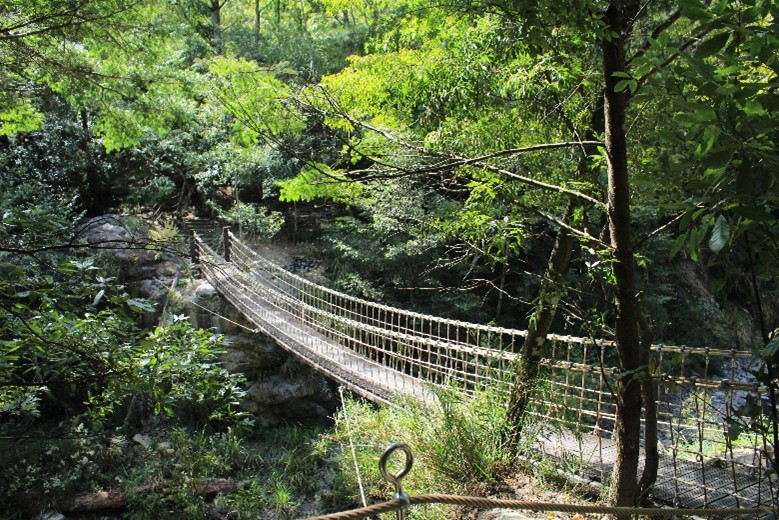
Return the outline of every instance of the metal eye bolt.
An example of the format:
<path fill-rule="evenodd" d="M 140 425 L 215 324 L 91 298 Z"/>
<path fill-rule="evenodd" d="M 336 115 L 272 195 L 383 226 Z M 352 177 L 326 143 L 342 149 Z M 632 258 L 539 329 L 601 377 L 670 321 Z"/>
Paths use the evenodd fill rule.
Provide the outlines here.
<path fill-rule="evenodd" d="M 405 443 L 398 442 L 392 444 L 386 448 L 379 461 L 379 467 L 382 477 L 388 482 L 394 485 L 396 492 L 394 498 L 400 500 L 403 505 L 403 507 L 397 511 L 397 520 L 403 520 L 405 517 L 405 510 L 408 506 L 409 502 L 409 496 L 403 491 L 401 480 L 408 474 L 412 467 L 414 459 L 413 454 L 410 449 Z M 394 474 L 389 471 L 387 467 L 388 460 L 396 450 L 401 450 L 406 456 L 404 467 Z"/>

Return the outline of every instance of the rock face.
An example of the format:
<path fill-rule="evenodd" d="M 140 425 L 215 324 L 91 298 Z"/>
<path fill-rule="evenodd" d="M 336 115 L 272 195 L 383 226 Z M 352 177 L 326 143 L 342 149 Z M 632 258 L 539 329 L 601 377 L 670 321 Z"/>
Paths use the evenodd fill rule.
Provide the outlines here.
<path fill-rule="evenodd" d="M 249 332 L 254 328 L 230 304 L 225 301 L 206 280 L 198 280 L 182 291 L 181 295 L 188 309 L 193 325 L 204 328 L 215 328 L 226 337 L 227 348 L 221 359 L 226 369 L 235 373 L 242 373 L 247 379 L 247 395 L 241 406 L 248 412 L 254 415 L 259 426 L 269 426 L 288 421 L 325 421 L 332 415 L 338 403 L 333 383 L 319 374 L 277 345 L 273 339 L 256 332 Z"/>
<path fill-rule="evenodd" d="M 242 407 L 255 416 L 258 426 L 268 426 L 287 421 L 326 421 L 338 405 L 334 385 L 278 346 L 272 339 L 256 332 L 237 310 L 227 303 L 207 281 L 197 280 L 185 287 L 177 288 L 172 299 L 169 291 L 178 284 L 184 264 L 182 259 L 147 247 L 146 229 L 143 225 L 128 226 L 125 218 L 119 215 L 107 215 L 90 220 L 82 229 L 83 240 L 111 255 L 117 264 L 119 281 L 127 286 L 129 292 L 155 303 L 156 311 L 144 317 L 144 324 L 150 326 L 158 322 L 165 307 L 173 301 L 188 314 L 193 325 L 202 328 L 214 328 L 226 337 L 226 348 L 221 360 L 227 370 L 243 374 L 247 379 L 247 395 Z"/>
<path fill-rule="evenodd" d="M 148 247 L 150 243 L 146 236 L 149 227 L 138 221 L 137 225 L 128 225 L 126 219 L 119 215 L 107 215 L 90 219 L 82 229 L 82 236 L 85 241 L 111 255 L 117 264 L 118 281 L 126 286 L 130 292 L 155 304 L 156 312 L 147 314 L 144 318 L 144 324 L 148 326 L 155 324 L 158 320 L 168 296 L 168 291 L 178 280 L 183 264 L 180 258 L 167 254 L 163 254 L 157 249 Z"/>

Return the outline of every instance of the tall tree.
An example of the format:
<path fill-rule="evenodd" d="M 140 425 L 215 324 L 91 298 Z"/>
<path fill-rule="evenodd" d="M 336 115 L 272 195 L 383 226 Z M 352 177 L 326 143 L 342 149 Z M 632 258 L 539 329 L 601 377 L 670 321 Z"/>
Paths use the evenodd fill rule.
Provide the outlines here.
<path fill-rule="evenodd" d="M 671 66 L 684 68 L 686 76 L 700 78 L 701 89 L 717 89 L 716 74 L 727 74 L 727 65 L 714 74 L 689 57 L 689 50 L 708 56 L 725 47 L 730 37 L 714 29 L 727 20 L 745 20 L 737 34 L 752 38 L 742 27 L 757 24 L 754 34 L 775 27 L 775 13 L 767 2 L 753 0 L 708 6 L 697 0 L 681 0 L 678 5 L 643 4 L 630 0 L 614 0 L 597 8 L 583 1 L 563 2 L 551 10 L 540 5 L 460 0 L 407 17 L 373 43 L 377 53 L 353 59 L 349 70 L 323 79 L 324 92 L 311 95 L 326 124 L 342 133 L 347 152 L 355 164 L 367 157 L 374 160 L 369 169 L 344 168 L 353 179 L 368 180 L 390 176 L 425 175 L 451 179 L 449 185 L 474 195 L 480 192 L 493 197 L 522 193 L 511 201 L 523 211 L 506 215 L 509 220 L 534 212 L 566 231 L 557 237 L 566 240 L 567 232 L 601 250 L 611 269 L 619 375 L 614 386 L 617 400 L 617 457 L 609 500 L 616 505 L 635 504 L 641 490 L 651 486 L 652 470 L 638 487 L 638 463 L 641 428 L 642 394 L 652 396 L 647 351 L 652 329 L 640 313 L 635 268 L 635 247 L 647 238 L 636 238 L 631 208 L 635 178 L 661 172 L 638 161 L 668 131 L 660 121 L 658 131 L 639 130 L 632 139 L 627 128 L 630 117 L 640 122 L 652 120 L 639 109 L 649 96 L 675 97 L 658 83 L 669 80 L 667 72 Z M 577 201 L 604 212 L 605 233 L 567 223 L 558 201 L 556 218 L 529 189 Z M 577 176 L 565 153 L 580 146 L 590 147 L 585 153 L 591 177 Z M 713 162 L 730 162 L 734 155 L 732 146 L 721 152 L 716 140 L 725 132 L 709 130 Z M 761 114 L 771 101 L 764 97 L 740 100 L 742 110 Z M 725 243 L 725 218 L 714 217 L 713 243 Z M 760 51 L 770 77 L 776 77 L 770 51 L 761 46 Z M 549 265 L 564 265 L 570 251 L 555 251 Z M 541 161 L 538 154 L 543 150 L 566 158 L 566 162 Z M 547 94 L 562 85 L 565 90 L 549 109 Z M 677 165 L 672 173 L 681 180 L 690 167 Z M 497 186 L 517 183 L 525 189 L 503 191 Z M 533 334 L 536 344 L 543 343 L 543 329 Z M 602 143 L 589 142 L 582 136 L 602 136 Z M 704 237 L 706 232 L 688 232 L 688 237 Z M 537 317 L 552 309 L 538 306 Z M 654 420 L 653 408 L 648 408 L 647 421 Z M 459 27 L 458 20 L 467 20 L 468 28 Z M 531 109 L 520 103 L 532 99 Z M 520 369 L 517 388 L 523 382 Z M 404 33 L 405 24 L 414 29 Z"/>
<path fill-rule="evenodd" d="M 617 408 L 615 428 L 617 454 L 610 489 L 610 502 L 615 505 L 626 506 L 634 505 L 638 497 L 637 479 L 640 444 L 642 397 L 640 383 L 642 377 L 647 377 L 647 366 L 642 367 L 638 298 L 635 277 L 633 241 L 630 201 L 630 176 L 626 132 L 627 89 L 617 89 L 617 83 L 628 74 L 626 54 L 631 38 L 632 27 L 640 7 L 639 1 L 611 1 L 604 15 L 606 33 L 601 42 L 603 59 L 604 95 L 605 146 L 608 176 L 608 200 L 607 211 L 613 262 L 612 267 L 615 283 L 616 340 L 621 374 L 617 382 L 616 396 Z"/>
<path fill-rule="evenodd" d="M 223 55 L 222 20 L 222 8 L 224 7 L 228 0 L 210 0 L 209 8 L 212 28 L 212 38 L 211 40 L 212 46 L 216 55 Z M 257 26 L 259 27 L 259 22 L 257 22 Z"/>

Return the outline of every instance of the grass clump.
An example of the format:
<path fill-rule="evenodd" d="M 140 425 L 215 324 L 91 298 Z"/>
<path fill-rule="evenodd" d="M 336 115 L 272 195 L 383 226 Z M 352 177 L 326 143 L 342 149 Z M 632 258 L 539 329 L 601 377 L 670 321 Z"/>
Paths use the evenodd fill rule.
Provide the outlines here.
<path fill-rule="evenodd" d="M 335 490 L 342 495 L 333 497 L 332 503 L 342 510 L 360 505 L 358 474 L 368 501 L 386 500 L 393 496 L 395 489 L 383 480 L 378 469 L 378 462 L 384 449 L 393 442 L 405 442 L 411 449 L 415 457 L 414 467 L 403 480 L 403 488 L 408 494 L 454 493 L 463 492 L 470 484 L 492 480 L 510 460 L 510 456 L 504 448 L 501 435 L 505 419 L 505 413 L 501 398 L 488 390 L 470 399 L 464 399 L 452 390 L 437 391 L 438 403 L 427 406 L 409 400 L 398 407 L 378 407 L 355 400 L 346 400 L 338 415 L 333 440 L 342 447 L 337 456 L 339 468 Z M 449 518 L 450 508 L 443 506 L 414 507 L 409 513 L 411 518 Z M 357 462 L 353 461 L 351 445 Z"/>

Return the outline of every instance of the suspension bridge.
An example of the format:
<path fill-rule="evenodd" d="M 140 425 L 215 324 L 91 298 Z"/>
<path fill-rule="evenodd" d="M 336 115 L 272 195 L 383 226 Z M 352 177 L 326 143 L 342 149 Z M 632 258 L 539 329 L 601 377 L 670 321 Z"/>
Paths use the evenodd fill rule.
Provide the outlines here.
<path fill-rule="evenodd" d="M 508 392 L 513 367 L 521 348 L 526 331 L 463 322 L 425 315 L 356 298 L 322 286 L 290 272 L 260 255 L 225 228 L 218 246 L 211 247 L 192 230 L 191 255 L 208 281 L 259 330 L 323 374 L 371 401 L 390 404 L 412 399 L 434 404 L 437 386 L 471 396 L 486 388 Z M 736 443 L 730 441 L 728 425 L 737 422 L 754 425 L 755 417 L 738 417 L 736 412 L 745 402 L 760 403 L 762 389 L 754 382 L 738 381 L 752 355 L 744 351 L 653 344 L 651 353 L 658 400 L 658 436 L 661 455 L 657 481 L 652 493 L 656 500 L 673 506 L 693 508 L 773 507 L 777 487 L 768 470 L 767 457 L 773 457 L 771 446 L 757 433 L 741 435 Z M 537 393 L 531 410 L 539 425 L 534 451 L 555 459 L 584 482 L 601 483 L 608 481 L 615 458 L 613 430 L 616 408 L 610 385 L 617 377 L 615 343 L 607 340 L 550 334 L 544 382 Z"/>

